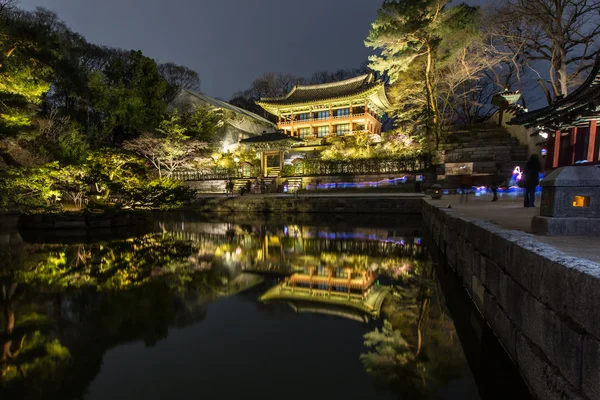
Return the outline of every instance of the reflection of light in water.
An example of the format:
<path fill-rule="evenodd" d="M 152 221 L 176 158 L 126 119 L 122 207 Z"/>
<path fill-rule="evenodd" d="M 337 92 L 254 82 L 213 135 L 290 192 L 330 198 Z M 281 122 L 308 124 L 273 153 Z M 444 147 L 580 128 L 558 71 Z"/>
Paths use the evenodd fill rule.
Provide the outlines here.
<path fill-rule="evenodd" d="M 236 255 L 241 255 L 242 253 L 242 249 L 239 247 L 237 247 L 236 250 Z"/>

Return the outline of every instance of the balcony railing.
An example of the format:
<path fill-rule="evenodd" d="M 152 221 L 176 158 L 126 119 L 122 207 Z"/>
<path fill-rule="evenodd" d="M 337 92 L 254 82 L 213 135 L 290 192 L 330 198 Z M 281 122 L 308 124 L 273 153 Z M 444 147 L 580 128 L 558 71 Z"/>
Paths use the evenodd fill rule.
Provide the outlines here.
<path fill-rule="evenodd" d="M 324 118 L 319 118 L 299 119 L 295 119 L 293 122 L 295 125 L 308 124 L 316 122 L 318 123 L 322 122 L 326 122 L 329 120 L 329 116 Z M 338 121 L 353 118 L 364 118 L 365 113 L 360 113 L 356 114 L 337 116 L 330 117 L 334 121 Z M 283 120 L 279 122 L 279 126 L 287 126 L 292 124 L 292 121 L 288 120 Z"/>

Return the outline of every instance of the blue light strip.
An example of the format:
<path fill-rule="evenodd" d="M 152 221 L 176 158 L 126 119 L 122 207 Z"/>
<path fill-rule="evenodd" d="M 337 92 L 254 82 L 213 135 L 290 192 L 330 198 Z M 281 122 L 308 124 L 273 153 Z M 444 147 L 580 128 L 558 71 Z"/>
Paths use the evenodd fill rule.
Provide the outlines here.
<path fill-rule="evenodd" d="M 343 182 L 321 183 L 317 184 L 319 185 L 311 184 L 306 185 L 306 190 L 323 189 L 336 189 L 355 188 L 374 187 L 378 187 L 381 185 L 392 185 L 400 183 L 406 183 L 407 179 L 407 175 L 402 177 L 389 179 L 385 179 L 378 181 L 354 182 Z"/>

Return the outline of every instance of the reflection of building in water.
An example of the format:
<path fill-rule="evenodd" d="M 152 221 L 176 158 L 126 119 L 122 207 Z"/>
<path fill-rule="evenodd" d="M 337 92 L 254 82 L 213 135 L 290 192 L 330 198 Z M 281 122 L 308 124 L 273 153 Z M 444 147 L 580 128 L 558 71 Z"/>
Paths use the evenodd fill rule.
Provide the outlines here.
<path fill-rule="evenodd" d="M 292 307 L 298 312 L 315 312 L 351 318 L 346 315 L 353 315 L 352 319 L 356 319 L 356 313 L 349 313 L 348 308 L 357 310 L 362 313 L 371 315 L 375 318 L 379 316 L 382 303 L 388 291 L 386 287 L 375 285 L 379 272 L 375 269 L 368 269 L 364 271 L 357 271 L 351 268 L 337 268 L 322 266 L 311 266 L 305 268 L 300 272 L 294 274 L 287 278 L 278 285 L 272 288 L 261 297 L 261 301 L 281 300 L 288 302 L 318 303 L 327 305 L 325 309 L 321 306 L 314 305 L 301 307 Z M 357 318 L 366 322 L 368 318 Z"/>
<path fill-rule="evenodd" d="M 363 300 L 368 294 L 370 289 L 376 281 L 378 273 L 371 269 L 362 272 L 358 272 L 351 268 L 337 268 L 321 266 L 315 267 L 305 267 L 302 271 L 287 278 L 280 284 L 280 288 L 293 291 L 306 291 L 312 295 L 317 295 L 346 294 L 348 297 L 360 295 Z"/>

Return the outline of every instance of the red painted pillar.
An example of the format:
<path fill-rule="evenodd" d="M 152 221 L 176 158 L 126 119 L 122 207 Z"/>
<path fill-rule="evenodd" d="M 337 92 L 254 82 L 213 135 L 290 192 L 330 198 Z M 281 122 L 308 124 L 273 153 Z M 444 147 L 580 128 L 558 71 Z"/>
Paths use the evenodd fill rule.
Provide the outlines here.
<path fill-rule="evenodd" d="M 555 134 L 553 150 L 554 150 L 552 168 L 557 168 L 559 164 L 560 149 L 561 135 L 561 131 L 557 130 Z"/>
<path fill-rule="evenodd" d="M 571 128 L 570 129 L 570 134 L 571 154 L 572 152 L 571 159 L 571 165 L 575 164 L 576 147 L 578 130 L 577 127 L 573 127 Z"/>
<path fill-rule="evenodd" d="M 592 120 L 589 124 L 589 136 L 588 145 L 587 162 L 591 162 L 595 161 L 594 158 L 596 146 L 596 132 L 597 122 L 596 120 Z M 600 154 L 599 157 L 600 159 Z"/>
<path fill-rule="evenodd" d="M 554 139 L 553 135 L 557 134 L 556 133 L 554 134 L 549 134 L 549 136 L 546 142 L 546 149 L 547 151 L 544 166 L 544 170 L 549 170 L 553 168 L 554 146 Z"/>

